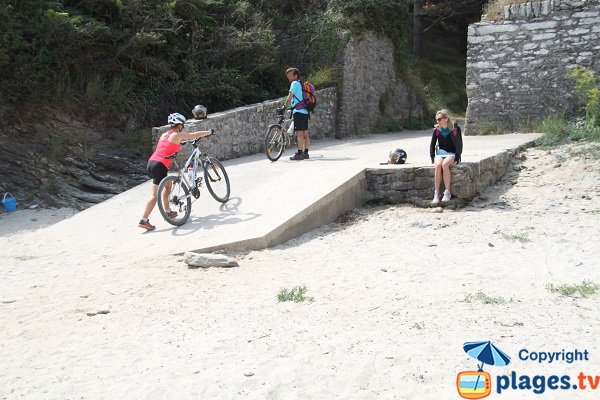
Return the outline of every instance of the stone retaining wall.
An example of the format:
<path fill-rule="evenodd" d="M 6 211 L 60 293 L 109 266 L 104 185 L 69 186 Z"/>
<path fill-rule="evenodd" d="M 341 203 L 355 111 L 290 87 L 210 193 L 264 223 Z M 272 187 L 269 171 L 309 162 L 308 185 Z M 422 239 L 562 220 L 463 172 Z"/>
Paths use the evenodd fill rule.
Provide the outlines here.
<path fill-rule="evenodd" d="M 389 203 L 411 203 L 419 205 L 427 204 L 433 196 L 434 180 L 434 167 L 387 167 L 387 168 L 366 169 L 367 189 L 367 201 L 381 201 Z M 534 145 L 533 141 L 515 149 L 507 150 L 491 157 L 485 158 L 478 162 L 470 162 L 460 163 L 452 168 L 452 191 L 453 197 L 465 200 L 471 199 L 498 181 L 506 172 L 511 162 L 512 157 L 525 149 Z"/>
<path fill-rule="evenodd" d="M 466 82 L 469 102 L 466 117 L 466 133 L 471 135 L 484 133 L 491 128 L 498 125 L 508 131 L 518 130 L 524 123 L 537 121 L 548 115 L 573 113 L 579 105 L 573 93 L 573 84 L 568 77 L 569 71 L 577 64 L 600 72 L 600 0 L 543 0 L 505 6 L 503 21 L 483 21 L 469 26 Z"/>
<path fill-rule="evenodd" d="M 340 138 L 366 134 L 378 131 L 397 131 L 402 129 L 406 120 L 419 119 L 425 116 L 427 112 L 427 108 L 423 100 L 419 98 L 415 90 L 398 74 L 398 68 L 394 60 L 394 47 L 391 39 L 369 32 L 351 38 L 344 50 L 342 60 L 343 80 L 340 90 L 340 113 L 338 133 Z"/>
<path fill-rule="evenodd" d="M 217 135 L 201 140 L 203 151 L 222 160 L 256 154 L 262 151 L 264 135 L 270 125 L 277 122 L 276 108 L 282 105 L 282 99 L 267 101 L 218 113 L 210 114 L 203 120 L 196 120 L 192 119 L 187 121 L 184 131 L 189 132 L 214 128 Z M 309 125 L 311 140 L 329 139 L 335 137 L 337 95 L 335 87 L 317 91 L 318 101 L 318 106 L 310 120 Z M 170 126 L 154 127 L 152 131 L 153 143 L 156 143 L 161 134 L 168 130 Z M 183 146 L 177 158 L 181 163 L 185 162 L 192 150 L 191 146 Z"/>

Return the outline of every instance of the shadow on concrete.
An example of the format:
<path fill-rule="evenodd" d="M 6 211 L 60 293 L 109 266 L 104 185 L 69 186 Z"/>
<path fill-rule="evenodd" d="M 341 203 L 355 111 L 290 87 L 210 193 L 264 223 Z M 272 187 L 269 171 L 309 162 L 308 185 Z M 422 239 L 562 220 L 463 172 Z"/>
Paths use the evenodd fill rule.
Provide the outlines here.
<path fill-rule="evenodd" d="M 242 203 L 242 197 L 231 197 L 228 202 L 222 204 L 219 208 L 219 213 L 210 214 L 201 216 L 191 216 L 189 221 L 182 226 L 169 229 L 164 229 L 160 231 L 167 231 L 171 230 L 173 236 L 185 236 L 203 230 L 213 230 L 219 226 L 235 224 L 248 222 L 261 216 L 261 213 L 247 213 L 239 212 L 239 207 Z"/>

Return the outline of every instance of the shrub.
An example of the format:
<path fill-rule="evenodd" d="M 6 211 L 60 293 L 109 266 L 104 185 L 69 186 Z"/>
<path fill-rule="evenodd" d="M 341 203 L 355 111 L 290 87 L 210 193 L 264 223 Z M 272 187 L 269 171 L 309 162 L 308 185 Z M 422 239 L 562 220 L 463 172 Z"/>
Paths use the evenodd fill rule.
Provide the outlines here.
<path fill-rule="evenodd" d="M 585 102 L 584 110 L 587 121 L 593 126 L 600 126 L 600 77 L 597 77 L 594 71 L 577 65 L 569 74 L 569 78 L 575 82 L 575 93 L 584 104 Z"/>

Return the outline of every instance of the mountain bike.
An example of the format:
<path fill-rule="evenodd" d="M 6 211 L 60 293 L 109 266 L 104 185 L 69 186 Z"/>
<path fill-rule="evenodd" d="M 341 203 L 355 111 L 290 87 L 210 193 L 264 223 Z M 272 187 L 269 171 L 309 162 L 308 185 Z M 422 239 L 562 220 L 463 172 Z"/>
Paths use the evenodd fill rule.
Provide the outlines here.
<path fill-rule="evenodd" d="M 292 133 L 288 133 L 284 126 L 291 126 L 291 118 L 285 118 L 285 109 L 279 106 L 276 110 L 276 114 L 278 118 L 277 123 L 269 126 L 264 138 L 264 145 L 265 153 L 268 159 L 273 162 L 277 161 L 282 155 L 285 148 L 296 144 L 296 136 Z"/>
<path fill-rule="evenodd" d="M 158 207 L 163 218 L 169 223 L 176 226 L 180 226 L 186 223 L 191 213 L 192 197 L 196 200 L 200 197 L 200 190 L 204 181 L 209 192 L 215 200 L 224 203 L 229 200 L 230 192 L 230 180 L 224 167 L 218 159 L 202 152 L 198 146 L 200 138 L 182 142 L 181 145 L 191 144 L 194 149 L 181 170 L 176 162 L 172 161 L 178 171 L 176 175 L 169 175 L 160 182 L 157 193 Z M 169 190 L 167 198 L 169 204 L 163 204 L 163 191 Z M 203 169 L 203 177 L 199 176 L 199 170 Z M 174 159 L 176 155 L 169 157 Z M 165 211 L 170 208 L 170 212 Z"/>

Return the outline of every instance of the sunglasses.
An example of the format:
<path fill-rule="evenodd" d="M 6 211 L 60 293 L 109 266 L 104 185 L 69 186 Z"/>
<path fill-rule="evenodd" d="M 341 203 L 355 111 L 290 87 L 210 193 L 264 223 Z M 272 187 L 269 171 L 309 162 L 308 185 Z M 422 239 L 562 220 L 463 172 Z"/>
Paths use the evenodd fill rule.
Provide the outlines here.
<path fill-rule="evenodd" d="M 442 117 L 440 118 L 436 118 L 436 121 L 439 122 L 443 119 L 446 119 L 446 117 Z"/>

